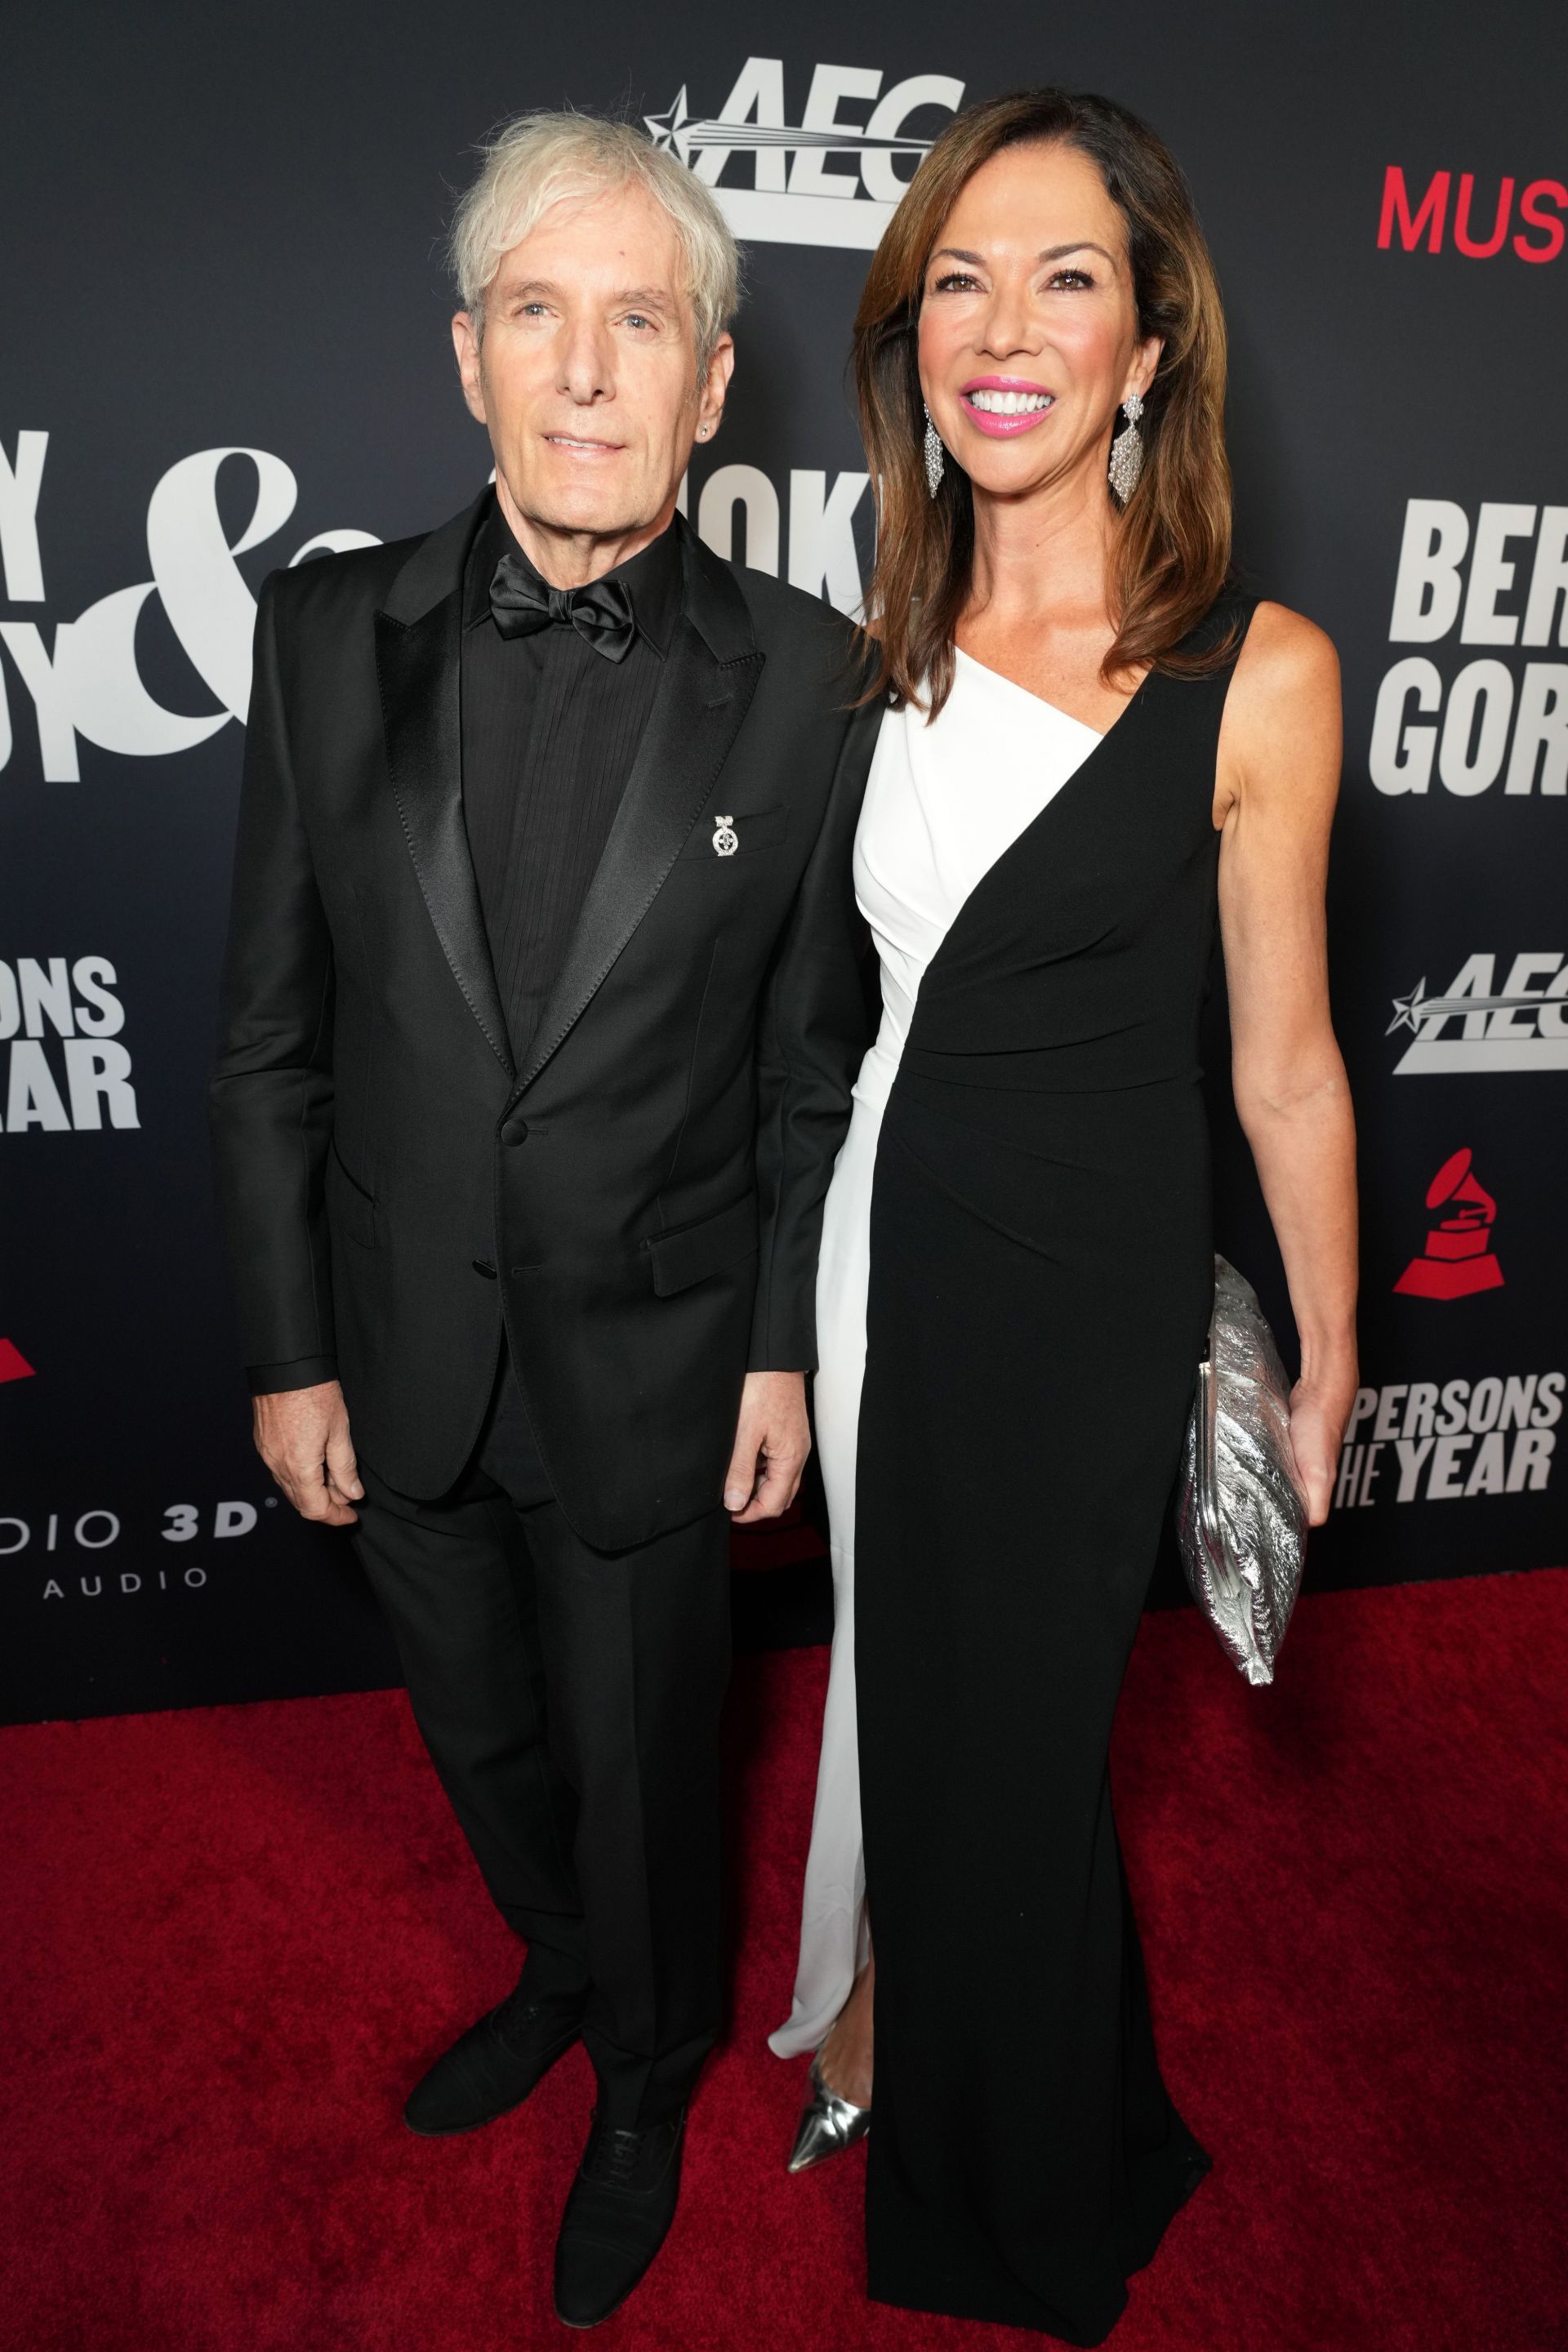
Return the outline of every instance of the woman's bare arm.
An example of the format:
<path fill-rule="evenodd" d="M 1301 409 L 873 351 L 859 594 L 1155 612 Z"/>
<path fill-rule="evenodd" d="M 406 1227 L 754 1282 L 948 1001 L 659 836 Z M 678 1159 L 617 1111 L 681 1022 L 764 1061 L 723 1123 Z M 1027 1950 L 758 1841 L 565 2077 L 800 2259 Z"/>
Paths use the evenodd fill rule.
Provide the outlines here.
<path fill-rule="evenodd" d="M 1223 824 L 1218 897 L 1231 1015 L 1234 1095 L 1281 1252 L 1301 1348 L 1300 1376 L 1292 1393 L 1292 1440 L 1315 1525 L 1328 1516 L 1343 1427 L 1356 1390 L 1357 1225 L 1352 1109 L 1329 1009 L 1324 898 L 1330 831 L 1339 782 L 1342 740 L 1338 662 L 1331 643 L 1314 625 L 1276 604 L 1258 609 L 1230 689 L 1221 737 L 1215 816 Z"/>

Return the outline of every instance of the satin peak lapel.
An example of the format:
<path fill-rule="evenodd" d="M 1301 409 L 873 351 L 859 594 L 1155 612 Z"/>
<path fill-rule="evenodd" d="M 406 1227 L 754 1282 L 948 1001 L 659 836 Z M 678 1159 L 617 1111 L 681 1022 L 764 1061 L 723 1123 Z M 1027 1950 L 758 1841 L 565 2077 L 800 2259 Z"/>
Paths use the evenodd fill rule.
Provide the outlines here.
<path fill-rule="evenodd" d="M 754 646 L 726 660 L 717 656 L 685 611 L 676 625 L 649 722 L 559 974 L 545 1006 L 516 1092 L 530 1085 L 568 1035 L 647 913 L 707 802 L 749 708 L 765 657 Z"/>
<path fill-rule="evenodd" d="M 461 594 L 457 586 L 427 610 L 406 623 L 382 610 L 375 614 L 377 664 L 386 747 L 393 787 L 419 887 L 454 977 L 488 1042 L 510 1077 L 513 1065 L 466 832 L 462 801 L 459 677 Z"/>

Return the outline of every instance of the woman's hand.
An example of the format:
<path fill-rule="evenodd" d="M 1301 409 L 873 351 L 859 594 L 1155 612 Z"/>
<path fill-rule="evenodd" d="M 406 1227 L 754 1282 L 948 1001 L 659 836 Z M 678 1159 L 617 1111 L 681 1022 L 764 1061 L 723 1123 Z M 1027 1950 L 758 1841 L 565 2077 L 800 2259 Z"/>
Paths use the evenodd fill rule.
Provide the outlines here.
<path fill-rule="evenodd" d="M 1344 1429 L 1353 1401 L 1356 1385 L 1352 1375 L 1348 1384 L 1338 1380 L 1331 1386 L 1298 1380 L 1290 1397 L 1290 1442 L 1307 1498 L 1309 1523 L 1314 1527 L 1324 1524 L 1331 1508 Z"/>

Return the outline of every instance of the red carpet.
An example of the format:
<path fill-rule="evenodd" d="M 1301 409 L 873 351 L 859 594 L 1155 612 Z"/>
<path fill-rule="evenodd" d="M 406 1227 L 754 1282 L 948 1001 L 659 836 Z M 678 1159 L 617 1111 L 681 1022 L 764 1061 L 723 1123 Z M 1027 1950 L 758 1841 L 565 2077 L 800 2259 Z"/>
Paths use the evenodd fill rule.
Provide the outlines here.
<path fill-rule="evenodd" d="M 516 1961 L 452 1826 L 397 1693 L 0 1731 L 8 1859 L 0 1970 L 10 2086 L 4 2139 L 0 2344 L 28 2352 L 496 2352 L 567 2343 L 549 2309 L 550 2244 L 589 2104 L 586 2065 L 575 2053 L 521 2114 L 465 2140 L 418 2142 L 397 2121 L 399 2088 L 510 1981 Z M 1191 1612 L 1146 1622 L 1121 1715 L 1118 1806 L 1141 1906 L 1167 2075 L 1217 2165 L 1134 2290 L 1116 2352 L 1559 2352 L 1568 2342 L 1563 2205 L 1568 1969 L 1568 1570 L 1307 1600 L 1273 1693 L 1247 1690 Z M 860 2301 L 859 2154 L 797 2181 L 783 2172 L 802 2073 L 771 2059 L 762 2039 L 786 2007 L 825 1653 L 747 1661 L 735 1689 L 739 1956 L 733 2026 L 696 2108 L 682 2211 L 657 2272 L 599 2339 L 612 2352 L 663 2347 L 1019 2347 L 1042 2340 L 875 2309 Z"/>

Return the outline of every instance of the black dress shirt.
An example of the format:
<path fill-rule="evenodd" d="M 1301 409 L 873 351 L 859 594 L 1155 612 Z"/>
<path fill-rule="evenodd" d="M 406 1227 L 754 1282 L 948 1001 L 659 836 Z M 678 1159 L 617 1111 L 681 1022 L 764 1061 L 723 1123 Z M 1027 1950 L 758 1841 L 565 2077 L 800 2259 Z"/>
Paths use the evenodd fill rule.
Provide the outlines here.
<path fill-rule="evenodd" d="M 637 635 L 624 659 L 613 663 L 570 625 L 558 623 L 530 635 L 503 638 L 491 615 L 489 587 L 497 564 L 508 553 L 528 562 L 494 502 L 472 545 L 465 575 L 461 669 L 462 794 L 468 839 L 514 1061 L 521 1070 L 607 838 L 649 716 L 682 603 L 679 544 L 670 530 L 614 572 L 630 595 Z"/>

